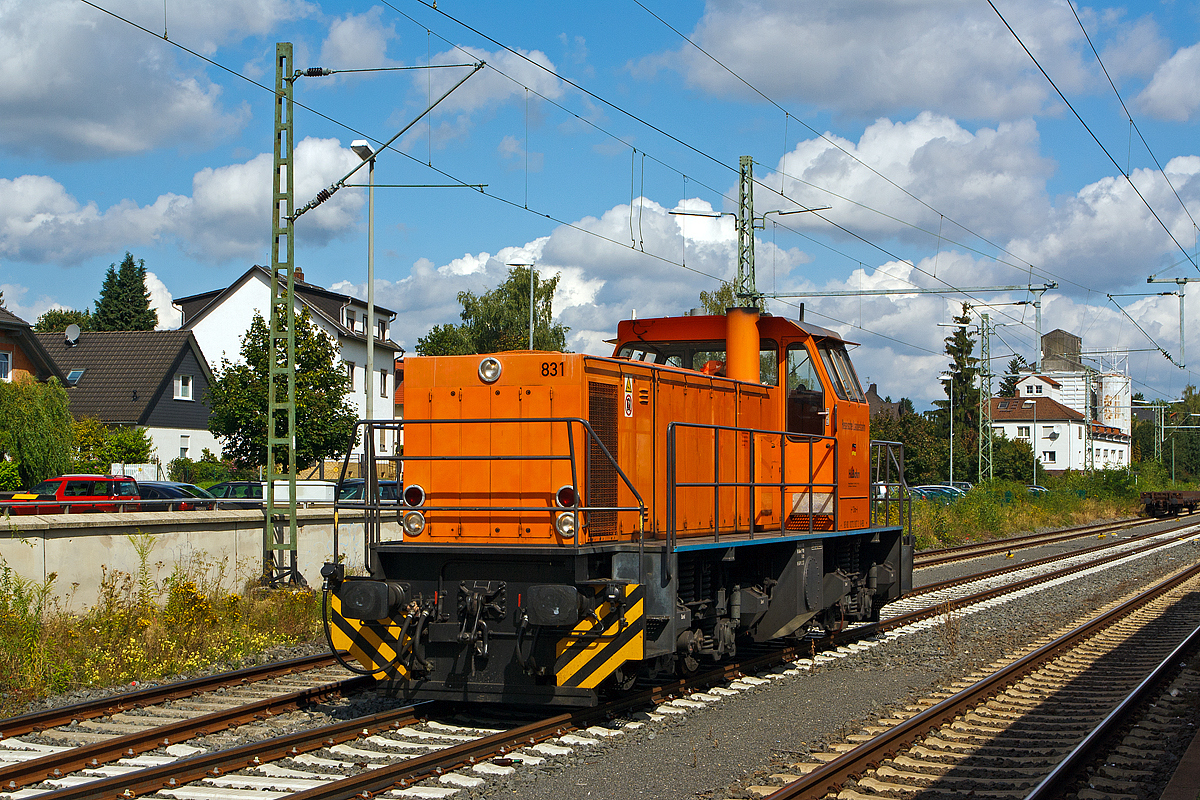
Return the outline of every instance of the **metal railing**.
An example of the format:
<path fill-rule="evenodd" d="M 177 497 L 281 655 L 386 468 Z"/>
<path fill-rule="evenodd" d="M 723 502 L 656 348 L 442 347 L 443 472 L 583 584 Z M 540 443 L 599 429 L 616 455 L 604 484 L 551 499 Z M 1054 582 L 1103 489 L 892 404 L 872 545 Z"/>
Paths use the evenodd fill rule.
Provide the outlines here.
<path fill-rule="evenodd" d="M 364 510 L 364 563 L 370 564 L 371 546 L 381 541 L 382 512 L 416 510 L 423 512 L 481 512 L 515 514 L 572 513 L 574 525 L 573 546 L 579 547 L 581 513 L 637 511 L 639 519 L 638 542 L 642 548 L 647 514 L 644 500 L 587 420 L 576 417 L 529 417 L 525 418 L 502 418 L 374 420 L 359 420 L 355 430 L 362 433 L 367 462 L 364 497 L 361 501 L 335 501 L 334 554 L 338 552 L 337 512 L 342 508 Z M 485 462 L 569 462 L 572 485 L 576 491 L 576 503 L 568 507 L 549 505 L 423 505 L 411 508 L 404 501 L 403 469 L 398 469 L 398 500 L 382 502 L 379 496 L 377 466 L 380 461 L 387 463 L 444 462 L 474 463 Z M 403 455 L 375 455 L 374 446 L 380 431 L 394 431 L 398 442 L 406 429 L 447 424 L 488 426 L 545 424 L 566 426 L 567 453 L 459 455 L 413 455 L 410 450 Z M 592 466 L 594 452 L 613 470 L 637 502 L 637 506 L 599 505 L 592 502 L 594 492 Z M 579 504 L 580 469 L 579 462 L 581 455 L 584 461 L 583 475 L 584 503 Z M 344 460 L 339 485 L 345 480 L 351 457 L 348 453 Z M 437 491 L 437 487 L 424 487 L 427 495 Z M 577 441 L 580 435 L 582 428 L 582 447 Z M 401 542 L 405 535 L 401 527 Z"/>
<path fill-rule="evenodd" d="M 870 523 L 872 527 L 887 526 L 898 523 L 904 531 L 912 531 L 912 501 L 905 478 L 903 443 L 881 440 L 872 440 L 870 444 L 871 476 Z"/>
<path fill-rule="evenodd" d="M 794 514 L 785 511 L 788 490 L 808 495 L 808 533 L 815 532 L 815 521 L 819 514 L 815 513 L 813 500 L 817 489 L 828 489 L 832 510 L 830 515 L 834 531 L 838 529 L 837 506 L 838 495 L 836 438 L 826 436 L 772 431 L 743 427 L 695 423 L 675 422 L 668 424 L 667 443 L 668 484 L 667 489 L 667 529 L 669 550 L 674 551 L 676 537 L 679 489 L 710 489 L 713 496 L 713 541 L 720 541 L 721 503 L 721 489 L 749 489 L 749 524 L 744 532 L 750 539 L 754 538 L 757 489 L 779 489 L 780 519 L 779 535 L 787 535 L 787 520 Z M 682 429 L 711 432 L 713 481 L 678 481 L 678 432 Z M 722 433 L 749 434 L 749 443 L 744 446 L 735 445 L 735 451 L 744 450 L 746 454 L 745 473 L 749 480 L 737 480 L 739 465 L 734 461 L 735 481 L 720 481 Z M 778 437 L 780 454 L 779 467 L 779 482 L 755 480 L 756 441 L 759 437 Z M 787 455 L 789 444 L 794 447 L 806 447 L 808 451 L 808 473 L 806 481 L 789 481 L 787 473 Z M 829 442 L 834 480 L 830 482 L 815 481 L 817 442 Z M 734 491 L 734 521 L 738 519 L 738 492 Z"/>

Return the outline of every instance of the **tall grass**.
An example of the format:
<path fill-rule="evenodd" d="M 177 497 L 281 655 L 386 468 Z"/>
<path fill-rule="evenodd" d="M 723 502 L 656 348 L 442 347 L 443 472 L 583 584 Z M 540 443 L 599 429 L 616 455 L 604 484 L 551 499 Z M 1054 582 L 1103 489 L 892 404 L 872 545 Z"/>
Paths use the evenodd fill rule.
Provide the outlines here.
<path fill-rule="evenodd" d="M 973 488 L 963 498 L 948 504 L 931 501 L 915 501 L 913 505 L 913 528 L 919 549 L 946 547 L 973 541 L 1000 538 L 1027 531 L 1084 524 L 1091 522 L 1134 516 L 1139 512 L 1138 492 L 1157 488 L 1157 478 L 1153 476 L 1135 476 L 1126 471 L 1096 471 L 1091 475 L 1069 473 L 1049 481 L 1049 493 L 1030 494 L 1023 484 L 996 480 Z"/>
<path fill-rule="evenodd" d="M 149 567 L 150 540 L 134 538 L 141 562 L 137 575 L 104 569 L 98 601 L 83 613 L 69 613 L 54 596 L 55 574 L 38 583 L 19 576 L 0 558 L 0 716 L 18 713 L 24 705 L 39 698 L 84 687 L 100 687 L 147 681 L 188 672 L 213 664 L 236 663 L 252 658 L 273 646 L 315 641 L 320 634 L 320 595 L 310 590 L 264 590 L 247 583 L 243 591 L 229 591 L 228 565 L 198 556 L 178 564 L 166 578 L 157 581 Z"/>

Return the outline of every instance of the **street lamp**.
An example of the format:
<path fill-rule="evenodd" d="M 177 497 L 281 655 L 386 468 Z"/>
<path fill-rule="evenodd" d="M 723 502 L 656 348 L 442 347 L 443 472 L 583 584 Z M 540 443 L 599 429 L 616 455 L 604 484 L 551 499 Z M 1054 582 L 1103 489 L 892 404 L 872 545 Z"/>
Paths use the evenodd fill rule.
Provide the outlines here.
<path fill-rule="evenodd" d="M 938 376 L 948 379 L 949 395 L 949 414 L 948 414 L 950 430 L 949 445 L 949 484 L 953 487 L 954 467 L 953 457 L 954 425 L 953 411 L 954 409 L 954 395 L 953 391 L 954 381 L 954 377 L 953 373 L 943 372 Z"/>
<path fill-rule="evenodd" d="M 367 140 L 356 140 L 351 143 L 351 148 L 361 159 L 369 163 L 368 221 L 367 309 L 366 342 L 366 379 L 364 383 L 366 394 L 365 415 L 368 420 L 374 419 L 373 405 L 374 331 L 374 291 L 373 268 L 374 234 L 373 209 L 374 172 L 376 151 L 372 149 Z"/>

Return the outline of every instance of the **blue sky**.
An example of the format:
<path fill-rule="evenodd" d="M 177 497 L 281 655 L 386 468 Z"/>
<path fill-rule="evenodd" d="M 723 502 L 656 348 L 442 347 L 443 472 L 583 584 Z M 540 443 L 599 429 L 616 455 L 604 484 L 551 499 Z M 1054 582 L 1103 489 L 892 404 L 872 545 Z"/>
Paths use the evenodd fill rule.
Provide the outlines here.
<path fill-rule="evenodd" d="M 145 261 L 164 324 L 171 299 L 225 286 L 253 263 L 268 264 L 272 96 L 273 64 L 276 41 L 294 42 L 297 66 L 341 70 L 486 62 L 486 66 L 378 158 L 375 180 L 382 184 L 487 184 L 485 193 L 468 188 L 390 188 L 376 190 L 377 301 L 400 313 L 392 335 L 409 349 L 432 325 L 457 319 L 457 292 L 487 290 L 504 278 L 506 263 L 531 261 L 562 278 L 555 308 L 575 350 L 601 353 L 620 318 L 682 313 L 735 270 L 736 241 L 731 220 L 669 215 L 671 209 L 735 211 L 739 155 L 755 158 L 756 212 L 831 205 L 829 212 L 767 217 L 757 236 L 758 288 L 783 292 L 1060 283 L 1043 300 L 1043 327 L 1081 334 L 1088 351 L 1108 351 L 1147 396 L 1174 396 L 1197 376 L 1170 364 L 1156 347 L 1179 359 L 1178 299 L 1117 297 L 1128 318 L 1105 295 L 1147 291 L 1146 276 L 1200 278 L 1195 221 L 1200 215 L 1200 8 L 1182 1 L 1075 5 L 1039 0 L 868 2 L 544 3 L 323 2 L 216 0 L 201 5 L 155 0 L 0 0 L 0 284 L 8 308 L 31 321 L 50 307 L 89 307 L 109 266 L 129 251 Z M 296 83 L 297 204 L 357 164 L 352 139 L 387 140 L 469 69 L 453 67 L 304 77 Z M 940 394 L 943 327 L 962 305 L 1029 301 L 1020 291 L 949 298 L 929 294 L 805 300 L 808 318 L 863 344 L 853 353 L 860 374 L 886 394 L 926 401 Z M 359 296 L 365 293 L 366 197 L 351 187 L 297 223 L 297 261 L 309 281 Z M 1033 311 L 1030 305 L 995 305 L 988 313 L 1005 324 L 991 344 L 999 373 L 1011 352 L 1033 359 Z M 1105 154 L 1015 38 L 1019 37 L 1109 153 Z M 1200 328 L 1188 316 L 1187 359 L 1200 365 Z M 794 300 L 771 303 L 774 313 L 795 314 Z"/>

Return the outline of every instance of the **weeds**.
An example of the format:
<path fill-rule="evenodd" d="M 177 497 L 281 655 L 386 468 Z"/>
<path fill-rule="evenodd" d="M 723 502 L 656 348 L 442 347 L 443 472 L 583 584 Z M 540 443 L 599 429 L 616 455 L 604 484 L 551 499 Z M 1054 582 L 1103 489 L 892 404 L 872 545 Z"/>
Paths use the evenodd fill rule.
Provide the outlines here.
<path fill-rule="evenodd" d="M 24 705 L 41 697 L 85 687 L 99 687 L 149 681 L 219 663 L 236 663 L 259 654 L 269 647 L 317 640 L 320 630 L 320 596 L 310 590 L 228 590 L 229 570 L 225 562 L 213 562 L 201 554 L 186 560 L 159 582 L 151 572 L 152 537 L 141 535 L 131 538 L 139 557 L 138 575 L 103 568 L 98 601 L 82 614 L 68 613 L 53 595 L 54 573 L 40 583 L 20 577 L 0 558 L 0 716 L 19 713 Z"/>

